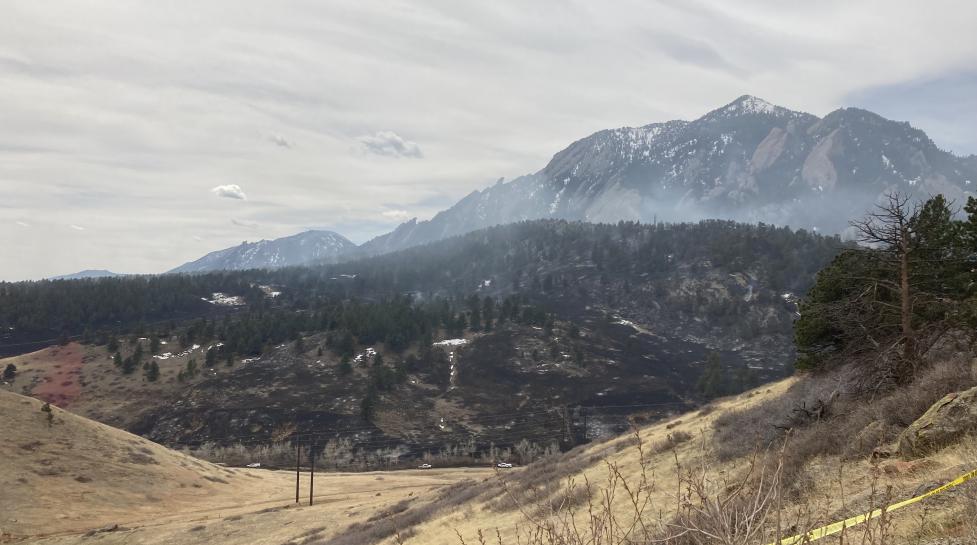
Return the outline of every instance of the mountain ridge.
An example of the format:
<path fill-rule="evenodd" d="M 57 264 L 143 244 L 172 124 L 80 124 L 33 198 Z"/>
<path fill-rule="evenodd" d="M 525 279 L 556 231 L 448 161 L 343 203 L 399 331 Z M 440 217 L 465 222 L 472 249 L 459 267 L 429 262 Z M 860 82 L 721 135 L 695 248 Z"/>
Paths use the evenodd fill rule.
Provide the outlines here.
<path fill-rule="evenodd" d="M 124 276 L 126 275 L 123 273 L 117 273 L 104 269 L 87 269 L 73 273 L 56 276 L 49 278 L 51 280 L 69 280 L 93 278 L 102 278 Z"/>
<path fill-rule="evenodd" d="M 862 215 L 885 192 L 894 190 L 921 195 L 940 193 L 960 203 L 977 188 L 977 155 L 960 157 L 939 148 L 928 135 L 908 122 L 890 120 L 868 110 L 851 107 L 839 108 L 821 117 L 774 104 L 753 95 L 744 95 L 693 120 L 675 120 L 598 131 L 576 140 L 553 155 L 539 171 L 473 191 L 427 220 L 411 219 L 359 246 L 334 233 L 342 242 L 325 252 L 308 251 L 276 260 L 271 248 L 289 244 L 291 238 L 312 236 L 316 231 L 219 250 L 168 272 L 186 272 L 333 263 L 366 255 L 379 255 L 503 224 L 536 219 L 560 219 L 600 223 L 669 221 L 682 222 L 713 218 L 780 225 L 838 234 L 846 232 L 849 220 Z"/>
<path fill-rule="evenodd" d="M 669 220 L 682 221 L 710 218 L 769 223 L 840 233 L 846 229 L 848 220 L 867 210 L 884 191 L 896 190 L 914 193 L 943 193 L 958 200 L 972 193 L 972 182 L 977 179 L 977 158 L 956 156 L 937 147 L 925 133 L 908 123 L 891 120 L 859 108 L 840 108 L 822 117 L 778 106 L 754 96 L 745 95 L 692 121 L 677 120 L 599 131 L 576 141 L 555 154 L 541 170 L 470 193 L 453 206 L 424 221 L 414 219 L 360 246 L 367 253 L 383 253 L 495 225 L 528 219 L 553 218 L 598 222 Z"/>
<path fill-rule="evenodd" d="M 276 268 L 299 265 L 314 261 L 327 262 L 334 261 L 344 254 L 356 248 L 355 244 L 337 232 L 324 230 L 309 230 L 289 236 L 270 240 L 265 239 L 255 242 L 242 242 L 240 245 L 211 252 L 196 260 L 167 271 L 167 273 L 193 273 L 213 271 Z"/>

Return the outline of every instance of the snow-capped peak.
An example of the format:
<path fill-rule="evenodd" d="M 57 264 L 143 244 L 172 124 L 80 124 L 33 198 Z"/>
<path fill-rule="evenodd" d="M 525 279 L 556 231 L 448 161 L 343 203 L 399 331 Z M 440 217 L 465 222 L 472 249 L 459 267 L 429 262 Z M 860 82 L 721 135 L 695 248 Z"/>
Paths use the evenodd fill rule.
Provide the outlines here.
<path fill-rule="evenodd" d="M 719 116 L 726 117 L 733 117 L 745 115 L 782 115 L 795 113 L 790 110 L 773 104 L 761 98 L 750 95 L 743 95 L 732 102 L 706 115 L 707 118 Z"/>

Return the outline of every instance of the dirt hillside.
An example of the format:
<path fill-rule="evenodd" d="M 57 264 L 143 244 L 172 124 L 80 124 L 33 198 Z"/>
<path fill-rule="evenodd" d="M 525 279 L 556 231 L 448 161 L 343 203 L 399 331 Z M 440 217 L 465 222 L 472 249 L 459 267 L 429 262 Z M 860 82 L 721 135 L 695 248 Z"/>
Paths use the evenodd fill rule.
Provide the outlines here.
<path fill-rule="evenodd" d="M 210 464 L 170 450 L 131 434 L 72 414 L 51 405 L 50 413 L 43 411 L 44 403 L 35 399 L 0 391 L 0 413 L 4 418 L 3 439 L 0 443 L 0 489 L 0 525 L 4 532 L 15 534 L 32 533 L 39 528 L 51 533 L 161 513 L 181 504 L 190 504 L 217 493 L 232 482 L 252 480 L 243 473 Z"/>

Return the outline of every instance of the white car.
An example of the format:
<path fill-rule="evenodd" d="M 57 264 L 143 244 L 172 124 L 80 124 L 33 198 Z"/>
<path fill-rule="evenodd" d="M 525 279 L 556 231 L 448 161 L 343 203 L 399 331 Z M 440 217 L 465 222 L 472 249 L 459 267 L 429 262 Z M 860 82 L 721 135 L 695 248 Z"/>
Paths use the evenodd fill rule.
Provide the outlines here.
<path fill-rule="evenodd" d="M 513 464 L 505 462 L 499 462 L 496 467 L 501 468 L 513 468 Z"/>
<path fill-rule="evenodd" d="M 432 465 L 427 463 L 425 463 L 418 466 L 418 469 L 431 469 L 432 467 Z"/>
<path fill-rule="evenodd" d="M 260 468 L 262 464 L 258 463 L 251 463 L 246 465 L 247 468 Z"/>

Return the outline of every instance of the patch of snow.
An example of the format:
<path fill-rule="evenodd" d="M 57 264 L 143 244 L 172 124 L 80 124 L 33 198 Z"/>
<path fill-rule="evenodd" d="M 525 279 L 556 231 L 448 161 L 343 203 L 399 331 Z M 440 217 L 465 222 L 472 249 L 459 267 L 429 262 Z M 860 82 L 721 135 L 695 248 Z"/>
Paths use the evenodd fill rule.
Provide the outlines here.
<path fill-rule="evenodd" d="M 233 306 L 241 306 L 245 304 L 244 299 L 239 296 L 233 296 L 227 295 L 221 292 L 214 292 L 211 299 L 201 298 L 202 300 L 214 305 Z"/>
<path fill-rule="evenodd" d="M 376 354 L 376 350 L 371 347 L 366 349 L 363 353 L 356 355 L 353 359 L 353 363 L 360 363 L 374 358 Z"/>
<path fill-rule="evenodd" d="M 464 345 L 468 343 L 468 339 L 459 338 L 454 339 L 449 339 L 441 341 L 435 342 L 432 344 L 435 346 L 459 346 Z"/>

